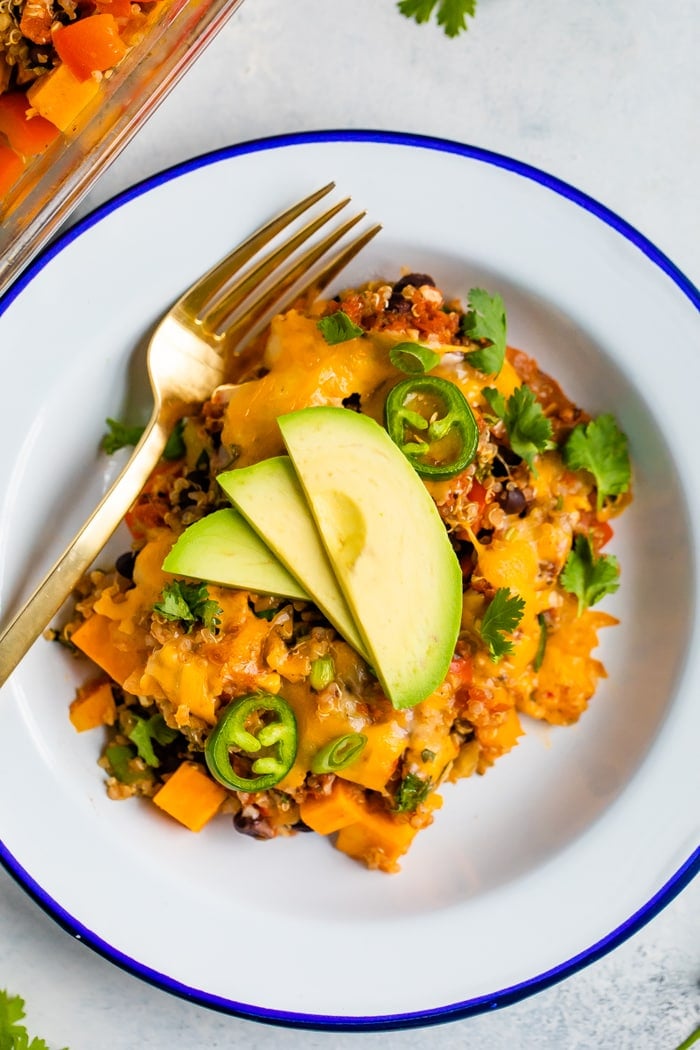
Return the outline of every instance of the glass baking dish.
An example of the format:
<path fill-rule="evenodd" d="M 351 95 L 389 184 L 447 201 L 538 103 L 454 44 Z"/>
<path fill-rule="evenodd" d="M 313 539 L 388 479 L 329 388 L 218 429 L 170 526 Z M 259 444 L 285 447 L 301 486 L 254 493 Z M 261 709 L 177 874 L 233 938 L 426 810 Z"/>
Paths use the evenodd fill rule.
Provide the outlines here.
<path fill-rule="evenodd" d="M 59 135 L 44 153 L 30 161 L 20 177 L 0 202 L 0 296 L 5 291 L 39 250 L 50 240 L 94 183 L 238 7 L 244 0 L 166 0 L 162 10 L 139 42 L 134 44 L 108 77 L 103 77 L 94 96 L 79 113 L 69 130 Z"/>

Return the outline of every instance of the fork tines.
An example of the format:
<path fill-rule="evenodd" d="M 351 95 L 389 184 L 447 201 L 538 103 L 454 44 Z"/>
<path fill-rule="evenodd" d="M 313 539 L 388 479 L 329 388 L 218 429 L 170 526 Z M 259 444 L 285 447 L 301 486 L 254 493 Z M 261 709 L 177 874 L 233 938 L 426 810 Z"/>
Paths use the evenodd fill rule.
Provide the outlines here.
<path fill-rule="evenodd" d="M 328 232 L 324 231 L 351 201 L 347 197 L 294 230 L 295 222 L 335 188 L 335 183 L 331 182 L 288 209 L 256 231 L 232 253 L 217 264 L 177 305 L 190 317 L 195 317 L 208 339 L 224 340 L 236 348 L 236 353 L 267 324 L 278 310 L 301 297 L 313 298 L 328 286 L 357 253 L 379 232 L 381 226 L 376 224 L 348 239 L 347 235 L 367 214 L 363 211 L 344 221 L 336 222 Z M 286 230 L 293 230 L 288 238 L 280 242 L 278 237 Z M 270 249 L 261 256 L 261 251 L 269 245 Z"/>

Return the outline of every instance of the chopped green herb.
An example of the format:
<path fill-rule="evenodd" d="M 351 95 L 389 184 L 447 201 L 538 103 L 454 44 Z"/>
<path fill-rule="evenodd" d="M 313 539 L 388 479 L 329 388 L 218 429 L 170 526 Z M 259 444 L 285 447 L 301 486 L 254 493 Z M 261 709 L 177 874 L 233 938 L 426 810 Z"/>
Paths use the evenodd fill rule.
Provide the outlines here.
<path fill-rule="evenodd" d="M 594 476 L 597 487 L 597 505 L 599 510 L 607 497 L 619 495 L 628 491 L 631 478 L 631 469 L 626 435 L 620 431 L 612 414 L 604 414 L 586 424 L 578 424 L 571 433 L 562 450 L 563 460 L 571 470 L 585 469 Z"/>
<path fill-rule="evenodd" d="M 431 779 L 425 779 L 413 773 L 408 773 L 402 780 L 398 789 L 395 802 L 395 808 L 397 812 L 413 812 L 421 802 L 425 800 L 431 790 L 432 784 Z"/>
<path fill-rule="evenodd" d="M 110 431 L 104 435 L 101 442 L 101 448 L 110 455 L 125 447 L 134 446 L 138 443 L 145 429 L 143 426 L 125 424 L 107 417 L 106 422 Z"/>
<path fill-rule="evenodd" d="M 167 441 L 162 455 L 165 460 L 172 461 L 182 458 L 185 454 L 186 450 L 183 434 L 185 421 L 182 417 L 175 425 Z"/>
<path fill-rule="evenodd" d="M 341 309 L 334 313 L 322 318 L 317 322 L 317 326 L 321 332 L 326 342 L 330 345 L 335 345 L 358 337 L 364 334 L 364 330 L 355 324 Z"/>
<path fill-rule="evenodd" d="M 504 304 L 500 295 L 491 295 L 482 289 L 474 288 L 469 291 L 468 310 L 461 320 L 461 332 L 472 340 L 485 340 L 490 344 L 475 351 L 465 353 L 465 360 L 473 367 L 486 374 L 498 374 L 503 366 L 506 347 L 506 317 Z"/>
<path fill-rule="evenodd" d="M 494 388 L 484 388 L 482 393 L 493 410 L 503 421 L 512 451 L 525 461 L 536 476 L 534 461 L 536 455 L 555 447 L 552 437 L 552 422 L 545 416 L 541 406 L 530 387 L 524 384 L 515 389 L 506 402 L 503 396 Z"/>
<path fill-rule="evenodd" d="M 426 748 L 421 753 L 421 757 L 422 761 L 427 763 L 435 760 L 437 754 L 431 750 Z"/>
<path fill-rule="evenodd" d="M 153 741 L 163 746 L 173 742 L 178 735 L 177 730 L 173 729 L 166 724 L 162 715 L 157 714 L 147 719 L 137 717 L 133 726 L 128 733 L 128 737 L 136 746 L 139 757 L 151 767 L 157 768 L 160 763 L 153 747 Z"/>
<path fill-rule="evenodd" d="M 18 996 L 11 995 L 7 990 L 0 989 L 0 1050 L 49 1050 L 48 1044 L 44 1040 L 37 1037 L 30 1038 L 29 1034 L 25 1026 L 20 1023 L 25 1017 L 25 1001 Z"/>
<path fill-rule="evenodd" d="M 405 16 L 413 19 L 420 24 L 428 22 L 437 7 L 437 23 L 442 26 L 447 36 L 454 37 L 467 29 L 467 18 L 475 16 L 476 6 L 476 0 L 399 0 L 398 9 Z"/>
<path fill-rule="evenodd" d="M 513 643 L 504 636 L 513 632 L 520 622 L 525 608 L 525 601 L 521 596 L 507 588 L 498 588 L 484 615 L 480 629 L 480 633 L 483 640 L 487 644 L 492 660 L 496 662 L 513 651 Z"/>
<path fill-rule="evenodd" d="M 579 615 L 586 608 L 595 604 L 606 595 L 615 592 L 619 586 L 619 560 L 613 555 L 605 555 L 595 556 L 588 536 L 578 534 L 559 578 L 560 585 L 578 598 Z"/>
<path fill-rule="evenodd" d="M 539 637 L 537 650 L 533 662 L 533 669 L 538 672 L 541 667 L 544 658 L 548 635 L 546 620 L 544 613 L 539 613 L 537 618 L 540 629 L 540 633 Z"/>
<path fill-rule="evenodd" d="M 179 620 L 186 624 L 188 632 L 199 621 L 204 627 L 214 630 L 218 627 L 223 610 L 216 601 L 209 599 L 206 583 L 189 583 L 182 580 L 176 580 L 164 586 L 160 601 L 154 604 L 154 610 L 166 619 L 174 621 Z"/>
<path fill-rule="evenodd" d="M 310 675 L 309 681 L 312 688 L 317 691 L 321 691 L 333 682 L 335 675 L 335 668 L 332 656 L 325 656 L 313 660 L 311 664 Z"/>
<path fill-rule="evenodd" d="M 439 354 L 427 347 L 411 342 L 402 342 L 391 348 L 389 354 L 391 362 L 397 369 L 407 374 L 421 374 L 429 372 L 439 364 L 441 359 Z"/>

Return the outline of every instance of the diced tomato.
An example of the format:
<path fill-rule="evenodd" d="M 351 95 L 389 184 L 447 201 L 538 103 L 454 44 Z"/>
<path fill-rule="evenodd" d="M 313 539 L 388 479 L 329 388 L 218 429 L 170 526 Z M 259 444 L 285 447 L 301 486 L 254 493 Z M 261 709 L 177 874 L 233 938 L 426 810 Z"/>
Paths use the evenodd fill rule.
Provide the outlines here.
<path fill-rule="evenodd" d="M 0 196 L 4 195 L 13 185 L 22 173 L 24 167 L 24 163 L 21 157 L 13 150 L 0 142 Z"/>
<path fill-rule="evenodd" d="M 601 549 L 610 541 L 613 536 L 613 530 L 609 522 L 596 520 L 592 528 L 594 549 L 597 551 Z"/>
<path fill-rule="evenodd" d="M 30 106 L 25 95 L 21 92 L 10 92 L 0 95 L 0 132 L 4 133 L 11 148 L 24 157 L 30 158 L 42 153 L 59 134 L 58 128 L 38 114 L 28 117 Z"/>
<path fill-rule="evenodd" d="M 162 528 L 165 524 L 165 517 L 172 509 L 169 498 L 170 483 L 168 479 L 180 472 L 181 463 L 164 461 L 156 466 L 140 495 L 125 516 L 125 522 L 135 540 L 142 541 L 155 529 Z"/>
<path fill-rule="evenodd" d="M 60 58 L 77 78 L 87 80 L 93 72 L 100 72 L 114 67 L 126 54 L 127 48 L 119 34 L 119 27 L 113 14 L 95 14 L 55 29 L 53 33 L 53 43 Z"/>
<path fill-rule="evenodd" d="M 473 662 L 470 654 L 456 654 L 450 664 L 449 673 L 455 683 L 456 690 L 471 684 L 473 677 Z"/>
<path fill-rule="evenodd" d="M 486 491 L 483 485 L 475 479 L 473 478 L 469 492 L 469 497 L 470 501 L 478 504 L 481 510 L 486 506 Z"/>

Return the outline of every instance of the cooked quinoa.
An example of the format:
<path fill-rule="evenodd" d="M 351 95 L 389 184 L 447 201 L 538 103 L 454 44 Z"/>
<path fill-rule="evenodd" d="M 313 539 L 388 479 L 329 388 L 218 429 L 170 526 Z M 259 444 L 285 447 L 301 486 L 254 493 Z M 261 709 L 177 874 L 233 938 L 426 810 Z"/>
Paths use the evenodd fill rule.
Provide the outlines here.
<path fill-rule="evenodd" d="M 52 43 L 51 30 L 54 25 L 65 25 L 79 17 L 79 7 L 75 0 L 0 0 L 0 93 L 9 89 L 25 87 L 57 64 L 57 55 Z"/>
<path fill-rule="evenodd" d="M 147 796 L 176 817 L 161 794 L 180 769 L 211 783 L 211 814 L 228 814 L 236 831 L 261 839 L 326 828 L 339 849 L 371 868 L 395 872 L 415 833 L 432 822 L 442 785 L 485 772 L 517 744 L 532 718 L 565 727 L 579 720 L 606 670 L 593 655 L 600 629 L 617 622 L 567 585 L 566 566 L 577 549 L 616 577 L 617 563 L 602 552 L 612 533 L 609 522 L 630 501 L 629 484 L 601 499 L 595 474 L 567 463 L 566 445 L 574 431 L 583 435 L 591 420 L 525 352 L 508 347 L 499 375 L 483 375 L 467 357 L 489 344 L 465 325 L 465 305 L 447 301 L 428 274 L 407 274 L 397 281 L 375 282 L 325 302 L 301 305 L 274 320 L 265 339 L 238 363 L 236 373 L 182 426 L 180 454 L 159 464 L 126 519 L 134 542 L 111 568 L 91 572 L 76 593 L 75 613 L 61 635 L 95 658 L 102 669 L 88 678 L 72 708 L 76 727 L 107 726 L 101 761 L 110 797 Z M 479 428 L 475 458 L 457 476 L 425 481 L 460 563 L 463 583 L 462 625 L 447 675 L 436 691 L 411 709 L 395 710 L 366 662 L 312 604 L 208 584 L 203 593 L 218 611 L 213 619 L 192 624 L 162 614 L 162 596 L 172 578 L 161 570 L 162 561 L 184 528 L 229 504 L 216 480 L 217 474 L 281 454 L 285 450 L 276 420 L 280 414 L 317 403 L 341 406 L 383 421 L 387 394 L 405 376 L 391 363 L 390 348 L 405 341 L 433 349 L 440 361 L 430 372 L 456 385 L 468 400 Z M 258 693 L 278 697 L 294 712 L 298 731 L 297 756 L 280 781 L 264 791 L 232 790 L 210 779 L 204 753 L 207 742 L 230 702 Z M 526 455 L 492 405 L 526 389 L 533 395 L 532 413 L 547 420 L 548 439 L 534 455 Z M 313 772 L 313 756 L 326 741 L 361 734 L 366 748 L 357 760 L 336 772 Z M 520 615 L 496 656 L 485 642 L 483 623 L 497 596 L 520 600 Z M 362 331 L 362 336 L 330 346 L 319 331 L 319 319 L 340 312 Z M 81 641 L 81 628 L 99 625 L 100 646 Z M 313 683 L 314 668 L 331 668 L 325 681 Z M 100 715 L 81 721 L 79 712 L 92 704 Z"/>

